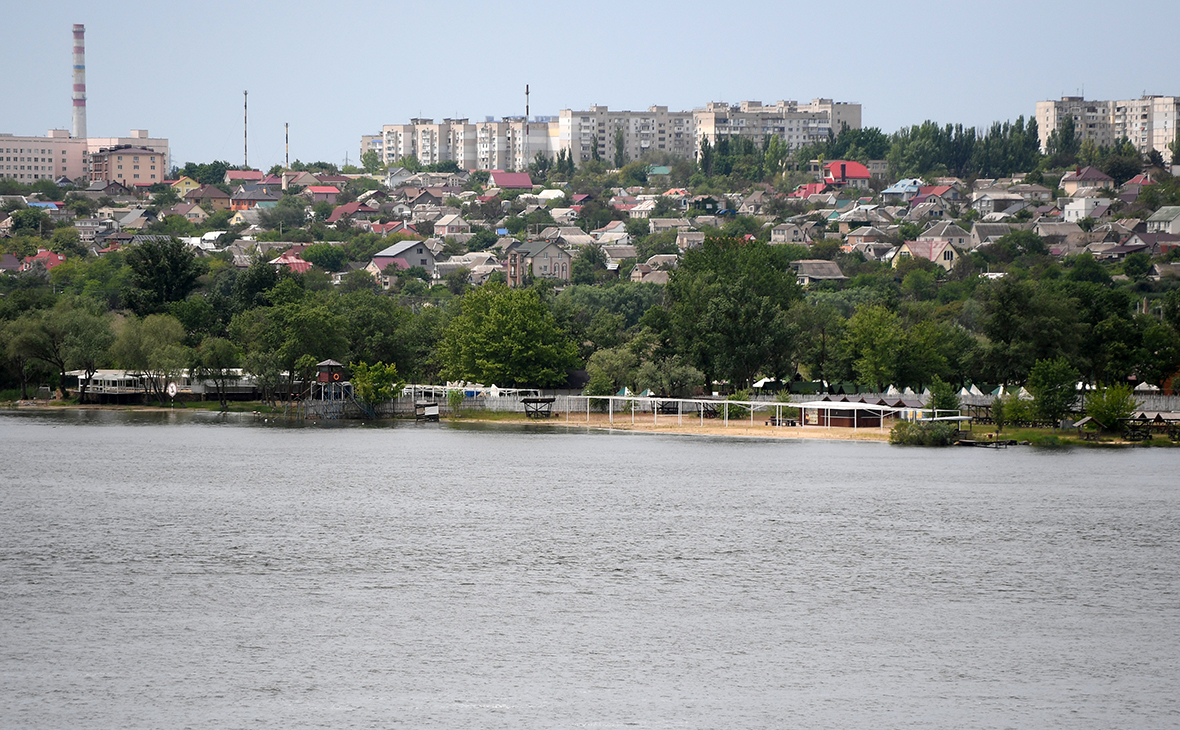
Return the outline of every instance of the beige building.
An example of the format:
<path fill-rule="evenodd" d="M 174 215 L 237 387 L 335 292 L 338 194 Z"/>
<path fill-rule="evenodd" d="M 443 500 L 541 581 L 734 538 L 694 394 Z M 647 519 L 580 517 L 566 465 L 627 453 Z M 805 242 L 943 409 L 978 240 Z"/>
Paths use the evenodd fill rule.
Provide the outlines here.
<path fill-rule="evenodd" d="M 131 130 L 130 137 L 73 139 L 67 130 L 49 130 L 45 137 L 23 136 L 0 134 L 0 176 L 27 183 L 42 179 L 56 180 L 64 176 L 75 182 L 87 180 L 91 181 L 108 179 L 93 176 L 92 157 L 101 151 L 120 146 L 132 146 L 147 150 L 158 157 L 155 171 L 159 176 L 153 180 L 149 178 L 121 180 L 111 178 L 128 185 L 138 182 L 160 182 L 167 177 L 169 144 L 167 139 L 149 138 L 147 130 Z"/>
<path fill-rule="evenodd" d="M 1109 146 L 1126 136 L 1142 155 L 1154 149 L 1170 160 L 1171 154 L 1168 146 L 1177 136 L 1177 123 L 1180 119 L 1180 96 L 1145 95 L 1137 99 L 1106 101 L 1088 101 L 1079 96 L 1067 96 L 1058 101 L 1042 101 L 1036 103 L 1036 116 L 1040 146 L 1044 152 L 1050 134 L 1058 128 L 1068 115 L 1073 117 L 1077 138 L 1082 141 L 1091 140 L 1098 146 Z"/>
<path fill-rule="evenodd" d="M 103 149 L 90 155 L 90 181 L 118 182 L 130 189 L 139 184 L 156 184 L 166 179 L 166 156 L 151 149 L 129 146 L 118 146 L 108 149 Z"/>

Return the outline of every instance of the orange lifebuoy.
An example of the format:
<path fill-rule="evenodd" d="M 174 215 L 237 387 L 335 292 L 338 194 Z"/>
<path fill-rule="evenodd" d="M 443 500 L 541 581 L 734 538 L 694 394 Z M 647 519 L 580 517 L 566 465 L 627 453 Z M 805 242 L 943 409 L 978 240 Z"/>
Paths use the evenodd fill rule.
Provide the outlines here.
<path fill-rule="evenodd" d="M 336 372 L 332 374 L 332 380 L 335 381 L 339 381 L 341 378 L 341 374 L 338 372 Z"/>

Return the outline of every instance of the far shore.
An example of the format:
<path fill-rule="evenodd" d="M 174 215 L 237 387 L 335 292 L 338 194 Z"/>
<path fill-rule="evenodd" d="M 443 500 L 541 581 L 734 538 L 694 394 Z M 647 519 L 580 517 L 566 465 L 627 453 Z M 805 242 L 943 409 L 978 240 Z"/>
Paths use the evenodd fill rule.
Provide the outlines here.
<path fill-rule="evenodd" d="M 801 440 L 888 442 L 891 429 L 771 425 L 768 414 L 756 415 L 752 425 L 749 418 L 731 420 L 727 425 L 722 419 L 706 419 L 703 423 L 695 416 L 662 415 L 654 418 L 652 413 L 636 413 L 633 422 L 631 414 L 616 414 L 613 419 L 602 413 L 570 412 L 568 419 L 564 412 L 553 414 L 549 419 L 529 419 L 523 413 L 474 410 L 462 410 L 457 416 L 443 415 L 442 422 L 484 424 L 510 424 L 516 426 L 539 426 L 693 436 Z M 218 404 L 210 401 L 179 403 L 174 407 L 151 404 L 77 404 L 60 401 L 17 401 L 1 404 L 0 408 L 27 410 L 117 411 L 151 413 L 172 412 L 219 413 Z M 1004 431 L 999 437 L 1042 446 L 1180 446 L 1159 438 L 1146 442 L 1129 442 L 1117 437 L 1105 436 L 1100 440 L 1083 440 L 1072 432 L 1041 429 L 1013 429 Z M 233 401 L 228 412 L 239 415 L 255 414 L 267 418 L 282 417 L 283 410 L 258 403 Z M 989 427 L 977 425 L 971 438 L 985 441 L 996 433 Z M 395 420 L 407 421 L 407 416 L 398 416 Z"/>

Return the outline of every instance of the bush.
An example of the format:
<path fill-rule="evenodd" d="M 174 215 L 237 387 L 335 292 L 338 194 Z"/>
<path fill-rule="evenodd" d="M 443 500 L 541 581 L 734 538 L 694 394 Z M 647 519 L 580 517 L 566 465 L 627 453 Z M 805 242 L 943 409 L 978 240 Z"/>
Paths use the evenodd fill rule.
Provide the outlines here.
<path fill-rule="evenodd" d="M 900 421 L 891 430 L 889 440 L 891 444 L 900 445 L 929 446 L 951 446 L 957 441 L 958 430 L 955 425 L 944 422 L 918 422 Z"/>

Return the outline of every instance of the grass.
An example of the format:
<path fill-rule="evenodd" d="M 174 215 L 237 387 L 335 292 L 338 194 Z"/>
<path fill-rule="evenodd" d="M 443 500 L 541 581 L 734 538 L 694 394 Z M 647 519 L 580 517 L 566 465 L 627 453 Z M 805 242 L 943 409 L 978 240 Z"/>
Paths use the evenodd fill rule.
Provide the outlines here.
<path fill-rule="evenodd" d="M 1149 440 L 1141 442 L 1128 442 L 1121 435 L 1105 433 L 1096 435 L 1095 440 L 1084 440 L 1075 429 L 1061 430 L 1046 428 L 1018 428 L 1007 428 L 997 435 L 997 438 L 1010 439 L 1036 446 L 1050 448 L 1072 446 L 1137 446 L 1178 447 L 1180 443 L 1172 442 L 1164 435 L 1160 434 Z M 976 427 L 969 438 L 980 438 L 990 433 L 995 433 L 993 428 Z"/>

